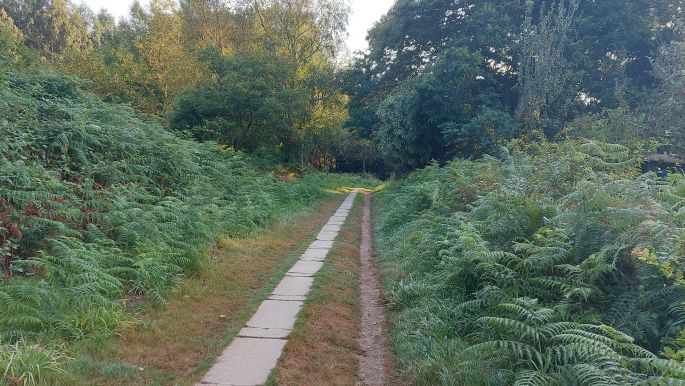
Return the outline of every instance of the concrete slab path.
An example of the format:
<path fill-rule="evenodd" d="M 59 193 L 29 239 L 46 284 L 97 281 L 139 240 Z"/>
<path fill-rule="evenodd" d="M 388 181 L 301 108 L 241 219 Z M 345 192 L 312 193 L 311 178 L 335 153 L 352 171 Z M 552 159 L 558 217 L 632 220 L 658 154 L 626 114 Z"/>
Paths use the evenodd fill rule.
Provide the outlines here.
<path fill-rule="evenodd" d="M 277 286 L 267 300 L 263 302 L 255 313 L 238 334 L 198 385 L 245 386 L 262 385 L 267 381 L 271 372 L 275 367 L 311 287 L 315 276 L 319 271 L 352 207 L 357 191 L 348 195 L 338 210 L 323 228 L 315 240 Z"/>

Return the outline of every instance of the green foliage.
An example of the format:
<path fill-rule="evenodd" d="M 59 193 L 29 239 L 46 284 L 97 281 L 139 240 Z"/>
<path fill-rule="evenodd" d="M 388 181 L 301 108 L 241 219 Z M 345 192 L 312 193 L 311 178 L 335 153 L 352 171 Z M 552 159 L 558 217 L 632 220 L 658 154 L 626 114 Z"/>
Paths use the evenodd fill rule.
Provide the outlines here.
<path fill-rule="evenodd" d="M 39 345 L 34 345 L 23 342 L 17 342 L 16 344 L 10 345 L 0 345 L 0 372 L 2 372 L 0 379 L 0 384 L 11 386 L 33 386 L 50 384 L 54 384 L 63 371 L 61 368 L 62 363 L 67 359 L 59 350 L 50 349 Z"/>
<path fill-rule="evenodd" d="M 259 58 L 249 55 L 238 55 L 225 58 L 218 49 L 214 48 L 203 51 L 202 58 L 216 78 L 215 82 L 199 84 L 185 93 L 175 102 L 170 119 L 172 128 L 190 131 L 197 138 L 203 140 L 214 140 L 231 146 L 238 150 L 243 149 L 253 151 L 260 147 L 275 147 L 280 144 L 291 142 L 295 123 L 306 119 L 306 96 L 288 87 L 288 80 L 295 69 L 293 64 L 276 57 Z"/>
<path fill-rule="evenodd" d="M 55 55 L 63 53 L 69 50 L 81 50 L 87 48 L 89 44 L 86 25 L 79 10 L 66 0 L 5 0 L 0 7 L 12 17 L 17 25 L 25 34 L 27 44 L 48 58 L 54 59 Z"/>
<path fill-rule="evenodd" d="M 607 1 L 547 0 L 521 1 L 397 0 L 387 14 L 369 32 L 369 51 L 357 58 L 341 77 L 350 96 L 350 127 L 357 128 L 364 138 L 377 140 L 380 150 L 390 148 L 388 167 L 396 169 L 424 166 L 432 159 L 447 161 L 453 156 L 473 158 L 492 151 L 492 136 L 482 136 L 482 122 L 468 123 L 490 110 L 512 115 L 528 141 L 540 139 L 542 133 L 549 139 L 556 139 L 566 124 L 578 118 L 607 112 L 608 119 L 614 119 L 619 111 L 626 111 L 625 118 L 632 116 L 648 118 L 644 126 L 650 129 L 646 138 L 678 145 L 673 152 L 679 154 L 682 114 L 682 43 L 685 39 L 684 8 L 666 0 Z M 621 122 L 596 125 L 582 134 L 595 141 L 618 136 L 622 130 L 633 137 L 632 122 Z M 392 106 L 401 106 L 397 99 L 401 98 L 410 109 L 389 115 Z M 506 138 L 512 134 L 508 124 L 495 138 Z M 405 128 L 398 128 L 400 116 L 407 123 Z M 413 92 L 419 93 L 413 100 L 403 97 Z M 448 133 L 447 144 L 439 131 Z"/>
<path fill-rule="evenodd" d="M 645 119 L 641 116 L 637 116 L 632 112 L 625 108 L 618 108 L 605 111 L 600 114 L 589 114 L 580 116 L 570 122 L 565 133 L 574 138 L 580 138 L 593 139 L 609 143 L 616 143 L 633 148 L 639 148 L 645 145 L 648 138 L 648 134 L 645 125 Z"/>
<path fill-rule="evenodd" d="M 570 100 L 576 97 L 573 85 L 579 83 L 569 76 L 569 66 L 563 55 L 568 42 L 568 35 L 573 25 L 581 0 L 564 1 L 560 0 L 548 5 L 543 2 L 528 2 L 526 13 L 521 30 L 521 40 L 520 50 L 521 60 L 518 77 L 519 96 L 515 115 L 522 123 L 527 132 L 533 129 L 557 129 L 557 120 L 564 119 L 568 109 L 564 104 L 571 104 Z M 534 8 L 539 8 L 537 15 Z"/>
<path fill-rule="evenodd" d="M 654 126 L 652 135 L 662 134 L 672 146 L 670 151 L 680 155 L 685 145 L 685 127 L 683 123 L 685 119 L 684 97 L 682 91 L 685 87 L 685 75 L 682 70 L 685 65 L 685 42 L 674 42 L 660 47 L 653 64 L 654 68 L 654 74 L 659 81 L 659 86 L 653 91 L 649 101 L 644 107 L 650 119 L 650 123 Z"/>
<path fill-rule="evenodd" d="M 4 10 L 0 8 L 0 56 L 0 60 L 5 59 L 5 60 L 10 59 L 10 56 L 14 54 L 18 47 L 21 37 L 21 33 L 18 28 L 14 24 L 14 22 Z"/>
<path fill-rule="evenodd" d="M 501 142 L 510 139 L 517 134 L 517 124 L 507 112 L 495 107 L 499 105 L 496 94 L 492 92 L 493 80 L 486 77 L 484 58 L 478 53 L 472 53 L 465 49 L 453 49 L 445 52 L 441 58 L 426 67 L 426 73 L 407 80 L 394 92 L 381 101 L 377 109 L 378 122 L 376 132 L 379 148 L 385 157 L 387 165 L 395 170 L 404 171 L 427 164 L 431 159 L 446 160 L 455 155 L 460 155 L 477 157 L 494 148 Z"/>
<path fill-rule="evenodd" d="M 400 170 L 418 166 L 428 161 L 432 150 L 431 136 L 427 133 L 422 133 L 415 120 L 415 115 L 419 112 L 418 95 L 415 90 L 405 89 L 392 94 L 381 103 L 378 109 L 379 126 L 378 133 L 380 150 L 384 153 L 386 159 Z"/>
<path fill-rule="evenodd" d="M 646 384 L 681 383 L 685 378 L 685 366 L 661 357 L 662 352 L 679 359 L 685 294 L 680 243 L 684 221 L 680 208 L 683 200 L 682 176 L 673 176 L 666 182 L 650 174 L 640 175 L 634 153 L 622 146 L 582 141 L 570 141 L 558 144 L 537 144 L 513 155 L 502 147 L 497 158 L 487 156 L 479 161 L 456 160 L 442 167 L 435 165 L 411 174 L 405 181 L 394 183 L 377 197 L 377 248 L 386 282 L 386 297 L 392 309 L 392 341 L 403 369 L 415 384 L 522 384 Z"/>
<path fill-rule="evenodd" d="M 440 125 L 443 137 L 447 143 L 457 149 L 457 154 L 470 155 L 474 158 L 478 156 L 496 151 L 497 147 L 505 141 L 517 136 L 519 129 L 518 124 L 509 113 L 496 109 L 486 107 L 475 117 L 465 124 L 460 125 L 450 122 Z"/>

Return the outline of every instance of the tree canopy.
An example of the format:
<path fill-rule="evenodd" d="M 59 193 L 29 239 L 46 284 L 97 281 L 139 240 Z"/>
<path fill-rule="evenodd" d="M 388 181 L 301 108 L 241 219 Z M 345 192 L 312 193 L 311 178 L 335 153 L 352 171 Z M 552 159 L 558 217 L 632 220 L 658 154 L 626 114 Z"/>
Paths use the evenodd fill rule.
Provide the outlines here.
<path fill-rule="evenodd" d="M 579 116 L 625 107 L 627 113 L 639 115 L 643 100 L 663 86 L 653 61 L 669 44 L 684 41 L 683 3 L 659 0 L 629 1 L 488 1 L 398 0 L 387 14 L 368 32 L 369 50 L 361 56 L 340 76 L 350 97 L 350 127 L 363 126 L 360 132 L 382 144 L 405 142 L 402 148 L 408 160 L 421 153 L 423 159 L 410 162 L 388 163 L 390 168 L 405 169 L 410 165 L 425 164 L 431 159 L 448 160 L 455 154 L 468 157 L 479 154 L 474 150 L 483 134 L 472 133 L 475 137 L 468 140 L 470 146 L 455 149 L 454 132 L 470 132 L 470 120 L 487 110 L 511 115 L 513 119 L 503 116 L 501 122 L 518 123 L 519 128 L 498 130 L 498 141 L 521 134 L 533 140 L 543 135 L 550 139 L 563 135 L 563 125 Z M 418 119 L 425 126 L 409 125 L 402 134 L 388 129 L 388 106 L 397 105 L 398 93 L 404 95 L 407 88 L 419 93 L 412 100 L 424 103 L 417 109 L 429 119 Z M 397 146 L 385 146 L 387 159 L 396 159 Z M 437 86 L 418 92 L 430 77 Z M 435 134 L 442 132 L 441 126 L 447 127 L 448 137 Z M 455 99 L 461 92 L 469 101 Z M 654 136 L 663 138 L 665 131 L 661 130 Z M 462 57 L 454 59 L 455 52 Z"/>

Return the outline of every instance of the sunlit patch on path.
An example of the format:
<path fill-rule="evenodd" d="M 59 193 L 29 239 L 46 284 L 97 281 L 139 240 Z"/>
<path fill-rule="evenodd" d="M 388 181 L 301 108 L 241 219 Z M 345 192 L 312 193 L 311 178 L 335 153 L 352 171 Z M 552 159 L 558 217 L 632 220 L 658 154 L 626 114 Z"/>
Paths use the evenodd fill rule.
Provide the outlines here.
<path fill-rule="evenodd" d="M 288 272 L 269 297 L 261 305 L 237 336 L 226 349 L 200 383 L 202 385 L 260 385 L 266 382 L 270 373 L 275 367 L 306 298 L 313 283 L 314 277 L 321 267 L 351 209 L 357 192 L 355 191 L 348 196 L 338 210 L 330 219 L 301 258 Z"/>

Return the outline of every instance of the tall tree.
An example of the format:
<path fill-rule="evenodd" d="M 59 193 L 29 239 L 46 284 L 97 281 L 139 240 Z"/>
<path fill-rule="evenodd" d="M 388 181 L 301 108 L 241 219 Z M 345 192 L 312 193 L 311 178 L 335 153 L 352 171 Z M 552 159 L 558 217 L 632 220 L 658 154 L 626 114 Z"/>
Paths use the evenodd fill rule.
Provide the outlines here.
<path fill-rule="evenodd" d="M 293 140 L 297 142 L 290 146 L 291 152 L 298 148 L 299 158 L 303 164 L 319 150 L 320 145 L 327 142 L 324 138 L 328 135 L 334 135 L 348 115 L 340 112 L 346 109 L 346 102 L 340 92 L 338 85 L 334 80 L 335 60 L 343 44 L 349 12 L 349 5 L 346 0 L 254 0 L 253 7 L 257 29 L 257 36 L 265 52 L 273 52 L 295 64 L 289 78 L 289 87 L 307 96 L 306 102 L 309 113 L 306 118 L 295 123 Z"/>
<path fill-rule="evenodd" d="M 568 66 L 565 55 L 569 32 L 573 25 L 580 0 L 571 0 L 567 6 L 564 1 L 560 0 L 556 4 L 552 3 L 548 9 L 544 4 L 540 5 L 539 14 L 534 15 L 533 3 L 529 4 L 521 34 L 521 61 L 518 72 L 519 99 L 516 109 L 516 117 L 523 122 L 524 128 L 528 130 L 538 128 L 542 121 L 552 121 L 556 127 L 559 123 L 559 119 L 564 117 L 562 108 L 550 111 L 556 105 L 563 103 L 564 96 L 574 98 L 573 89 L 568 78 Z M 537 23 L 533 23 L 533 19 L 537 19 Z"/>
<path fill-rule="evenodd" d="M 254 0 L 254 7 L 259 27 L 264 39 L 267 49 L 275 51 L 290 58 L 294 62 L 306 66 L 318 60 L 334 58 L 341 47 L 345 38 L 349 11 L 349 5 L 343 0 Z"/>
<path fill-rule="evenodd" d="M 659 85 L 652 91 L 648 102 L 644 104 L 642 111 L 646 111 L 653 135 L 660 136 L 666 139 L 669 151 L 678 154 L 685 152 L 685 42 L 674 42 L 660 48 L 659 53 L 654 60 L 654 76 L 659 80 Z"/>
<path fill-rule="evenodd" d="M 230 54 L 244 48 L 248 45 L 254 30 L 249 17 L 243 9 L 238 9 L 237 4 L 232 5 L 223 0 L 182 0 L 180 4 L 180 12 L 184 22 L 184 35 L 187 43 L 198 50 L 210 45 L 217 47 L 225 54 Z"/>
<path fill-rule="evenodd" d="M 26 37 L 26 44 L 52 60 L 69 51 L 82 51 L 88 49 L 90 42 L 86 25 L 77 7 L 73 6 L 68 0 L 7 0 L 0 5 L 15 21 Z"/>
<path fill-rule="evenodd" d="M 165 111 L 174 99 L 180 92 L 194 84 L 200 77 L 199 69 L 194 57 L 183 44 L 182 34 L 183 30 L 182 19 L 177 11 L 175 1 L 169 0 L 152 0 L 150 7 L 149 22 L 147 29 L 138 43 L 137 47 L 147 68 L 147 73 L 152 77 L 153 81 L 159 88 L 160 96 L 159 101 L 160 105 L 158 111 Z"/>

